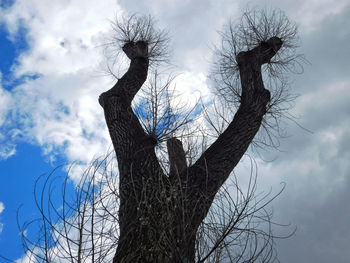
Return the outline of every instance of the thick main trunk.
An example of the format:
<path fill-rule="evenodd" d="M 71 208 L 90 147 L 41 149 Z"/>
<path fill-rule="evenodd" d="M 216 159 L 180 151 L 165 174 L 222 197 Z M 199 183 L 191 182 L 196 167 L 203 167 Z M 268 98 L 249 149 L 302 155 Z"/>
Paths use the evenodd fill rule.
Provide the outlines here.
<path fill-rule="evenodd" d="M 176 139 L 169 139 L 168 148 L 170 164 L 170 176 L 165 176 L 155 154 L 153 139 L 145 133 L 131 108 L 131 101 L 139 90 L 146 79 L 148 69 L 147 46 L 144 42 L 130 43 L 124 46 L 123 50 L 131 60 L 129 69 L 113 88 L 102 94 L 99 101 L 104 110 L 106 121 L 118 160 L 120 183 L 120 205 L 119 216 L 120 236 L 116 253 L 113 262 L 194 262 L 196 233 L 200 224 L 205 217 L 217 192 L 244 154 L 260 127 L 263 117 L 266 112 L 266 106 L 270 99 L 270 92 L 264 88 L 261 72 L 262 64 L 269 62 L 283 44 L 279 38 L 272 38 L 251 50 L 238 54 L 237 59 L 239 65 L 242 88 L 241 105 L 227 129 L 218 138 L 202 155 L 194 165 L 187 167 L 185 156 L 181 142 Z"/>

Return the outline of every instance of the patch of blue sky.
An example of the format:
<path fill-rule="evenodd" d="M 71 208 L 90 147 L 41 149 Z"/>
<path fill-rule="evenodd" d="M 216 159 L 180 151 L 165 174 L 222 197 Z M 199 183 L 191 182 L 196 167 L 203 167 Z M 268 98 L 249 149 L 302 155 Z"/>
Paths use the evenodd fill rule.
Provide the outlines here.
<path fill-rule="evenodd" d="M 192 114 L 193 118 L 194 118 L 200 115 L 202 112 L 203 111 L 202 106 L 201 104 L 196 104 L 193 109 Z M 206 106 L 205 104 L 204 107 Z"/>
<path fill-rule="evenodd" d="M 1 221 L 4 225 L 2 233 L 0 235 L 0 255 L 4 256 L 11 259 L 17 259 L 23 256 L 22 244 L 20 234 L 16 220 L 18 208 L 20 208 L 18 215 L 18 220 L 23 223 L 35 219 L 40 218 L 40 214 L 35 204 L 33 193 L 36 179 L 42 175 L 47 176 L 53 171 L 55 167 L 66 164 L 63 156 L 56 159 L 55 163 L 51 163 L 44 162 L 41 147 L 25 143 L 21 143 L 18 147 L 17 153 L 6 160 L 0 161 L 1 181 L 0 201 L 4 203 L 5 208 L 1 215 Z M 60 185 L 63 183 L 66 173 L 63 168 L 59 167 L 52 176 L 58 177 L 55 182 L 56 188 L 56 193 L 52 199 L 56 207 L 59 207 L 61 203 L 60 197 Z M 35 239 L 38 233 L 38 227 L 34 223 L 26 232 L 27 237 Z M 68 192 L 73 194 L 74 188 L 72 183 L 68 185 Z M 43 185 L 41 180 L 38 186 L 39 194 Z"/>
<path fill-rule="evenodd" d="M 158 114 L 156 122 L 156 127 L 153 127 L 154 125 L 153 121 L 151 101 L 147 99 L 140 99 L 139 101 L 133 108 L 135 114 L 141 121 L 144 125 L 148 133 L 156 133 L 150 135 L 155 135 L 159 139 L 165 136 L 170 130 L 174 130 L 178 128 L 176 125 L 179 125 L 179 120 L 183 120 L 185 119 L 187 123 L 191 123 L 194 119 L 200 115 L 202 111 L 202 106 L 199 104 L 195 105 L 193 108 L 188 110 L 188 112 L 182 112 L 180 113 L 174 112 L 170 106 L 165 107 L 160 110 L 158 108 Z"/>
<path fill-rule="evenodd" d="M 10 37 L 5 25 L 0 23 L 0 61 L 1 83 L 1 87 L 9 91 L 10 91 L 25 80 L 25 77 L 16 78 L 14 72 L 14 68 L 16 65 L 18 57 L 24 52 L 28 49 L 28 45 L 26 41 L 26 29 L 23 27 L 21 27 L 14 37 Z M 7 148 L 9 149 L 5 155 L 1 155 L 7 157 L 10 152 L 14 153 L 14 138 L 21 139 L 17 137 L 21 134 L 21 128 L 18 122 L 14 121 L 18 116 L 13 111 L 9 110 L 10 111 L 5 112 L 6 116 L 2 116 L 6 119 L 5 120 L 0 127 L 0 147 Z M 14 1 L 1 1 L 1 8 L 6 8 L 10 6 Z"/>
<path fill-rule="evenodd" d="M 12 90 L 13 88 L 29 79 L 35 79 L 41 76 L 38 74 L 15 76 L 14 70 L 17 64 L 17 60 L 20 55 L 29 50 L 29 45 L 27 41 L 27 30 L 24 25 L 20 25 L 17 32 L 14 36 L 10 36 L 7 30 L 5 25 L 0 23 L 0 69 L 2 77 L 1 81 L 2 87 L 8 90 Z"/>
<path fill-rule="evenodd" d="M 83 128 L 82 131 L 82 136 L 87 139 L 90 140 L 94 140 L 92 139 L 96 138 L 97 134 L 94 132 L 89 132 L 87 129 Z"/>
<path fill-rule="evenodd" d="M 133 109 L 136 116 L 140 118 L 141 119 L 148 119 L 152 117 L 152 112 L 145 110 L 149 103 L 150 102 L 143 98 L 141 99 L 140 99 L 138 103 L 134 105 Z"/>
<path fill-rule="evenodd" d="M 157 123 L 156 129 L 156 134 L 158 138 L 159 138 L 163 137 L 164 133 L 165 132 L 174 128 L 175 122 L 177 120 L 181 117 L 175 114 L 174 113 L 170 107 L 169 107 L 165 109 L 161 117 Z"/>
<path fill-rule="evenodd" d="M 11 6 L 12 6 L 15 1 L 16 0 L 1 0 L 0 3 L 0 8 L 1 8 L 5 9 L 10 7 Z"/>

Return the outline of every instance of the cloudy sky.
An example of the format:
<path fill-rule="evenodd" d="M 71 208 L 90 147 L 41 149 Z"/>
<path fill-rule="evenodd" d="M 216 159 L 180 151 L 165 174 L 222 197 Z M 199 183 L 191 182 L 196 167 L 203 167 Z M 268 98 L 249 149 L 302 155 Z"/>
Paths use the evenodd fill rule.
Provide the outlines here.
<path fill-rule="evenodd" d="M 110 34 L 111 28 L 110 23 L 117 15 L 137 13 L 155 15 L 160 27 L 168 29 L 172 38 L 172 62 L 182 74 L 178 85 L 187 96 L 198 91 L 207 92 L 208 88 L 206 79 L 211 65 L 212 53 L 211 47 L 219 41 L 218 31 L 231 18 L 236 20 L 247 6 L 247 1 L 212 0 L 102 0 L 98 1 L 86 0 L 0 0 L 0 254 L 14 259 L 22 257 L 21 243 L 16 223 L 16 210 L 22 204 L 21 214 L 30 218 L 35 215 L 32 197 L 34 182 L 39 175 L 50 172 L 54 167 L 76 161 L 77 165 L 72 174 L 73 179 L 79 177 L 80 166 L 105 153 L 111 144 L 104 121 L 102 110 L 97 101 L 98 95 L 113 85 L 113 80 L 103 73 L 104 59 L 102 46 Z M 254 7 L 281 8 L 299 27 L 302 51 L 310 63 L 305 66 L 303 75 L 293 75 L 292 91 L 298 95 L 293 112 L 299 124 L 310 132 L 291 122 L 285 126 L 289 137 L 282 140 L 279 151 L 270 151 L 257 160 L 259 167 L 259 181 L 262 186 L 279 190 L 281 181 L 286 183 L 286 189 L 274 204 L 275 221 L 298 227 L 296 234 L 287 240 L 276 240 L 276 246 L 281 262 L 348 262 L 350 255 L 350 231 L 348 227 L 350 220 L 350 109 L 350 53 L 348 49 L 350 41 L 350 0 L 311 0 L 307 1 L 293 0 L 277 1 L 250 1 L 249 6 Z"/>

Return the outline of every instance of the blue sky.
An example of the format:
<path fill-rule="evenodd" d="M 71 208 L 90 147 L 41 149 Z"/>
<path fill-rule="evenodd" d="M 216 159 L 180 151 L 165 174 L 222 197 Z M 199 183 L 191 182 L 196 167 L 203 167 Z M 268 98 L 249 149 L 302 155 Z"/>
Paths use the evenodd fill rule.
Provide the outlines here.
<path fill-rule="evenodd" d="M 16 53 L 20 53 L 21 48 L 16 48 L 14 44 L 9 40 L 8 39 L 8 35 L 5 28 L 2 27 L 1 34 L 0 32 L 1 42 L 1 47 L 3 51 L 2 52 L 0 56 L 1 61 L 1 69 L 2 73 L 3 81 L 8 79 L 11 73 L 10 72 L 11 65 L 13 64 L 16 57 Z"/>
<path fill-rule="evenodd" d="M 0 200 L 6 204 L 6 208 L 0 216 L 3 230 L 0 237 L 0 245 L 2 253 L 6 252 L 6 256 L 12 259 L 20 258 L 22 254 L 21 241 L 16 221 L 17 209 L 23 204 L 22 212 L 27 215 L 36 216 L 34 206 L 34 202 L 30 201 L 33 197 L 34 182 L 35 174 L 39 175 L 45 171 L 50 171 L 52 166 L 43 161 L 42 153 L 39 146 L 22 142 L 17 145 L 17 151 L 15 155 L 5 160 L 0 160 L 0 168 L 2 181 L 1 185 Z M 23 31 L 16 36 L 15 41 L 10 41 L 6 28 L 2 25 L 0 31 L 0 68 L 2 75 L 3 88 L 10 91 L 17 82 L 14 77 L 11 68 L 16 62 L 17 57 L 26 50 L 27 44 L 25 41 L 25 35 Z M 2 4 L 2 8 L 11 6 L 10 1 L 6 1 Z"/>
<path fill-rule="evenodd" d="M 176 86 L 183 99 L 194 103 L 200 94 L 210 102 L 210 96 L 207 78 L 212 60 L 212 46 L 219 43 L 218 31 L 230 18 L 237 19 L 246 5 L 246 1 L 213 0 L 175 1 L 149 0 L 145 1 L 119 0 L 84 1 L 80 0 L 22 0 L 6 1 L 0 0 L 0 201 L 0 254 L 15 259 L 22 257 L 20 238 L 16 221 L 16 210 L 22 204 L 22 220 L 29 220 L 36 216 L 33 200 L 34 182 L 38 176 L 51 172 L 56 166 L 77 162 L 70 175 L 72 181 L 78 181 L 82 171 L 91 160 L 106 153 L 111 146 L 102 110 L 97 101 L 98 95 L 113 85 L 114 79 L 104 75 L 106 61 L 101 44 L 105 43 L 111 33 L 110 21 L 119 13 L 139 13 L 155 15 L 160 27 L 169 29 L 171 38 L 172 60 L 180 74 L 176 80 Z M 259 172 L 259 184 L 262 189 L 279 189 L 281 181 L 287 184 L 285 191 L 274 203 L 276 222 L 288 223 L 299 228 L 294 236 L 286 240 L 277 241 L 276 245 L 281 262 L 347 262 L 350 257 L 349 245 L 350 199 L 350 104 L 350 53 L 347 46 L 350 41 L 350 4 L 348 0 L 333 1 L 329 0 L 300 1 L 255 0 L 250 2 L 250 6 L 281 8 L 290 18 L 298 23 L 301 43 L 301 51 L 311 63 L 305 66 L 303 75 L 292 75 L 291 91 L 299 95 L 292 113 L 298 117 L 298 123 L 312 132 L 307 132 L 293 123 L 287 123 L 285 127 L 288 137 L 281 141 L 280 151 L 272 151 L 256 156 Z M 235 173 L 244 175 L 243 169 L 238 167 Z M 64 176 L 66 170 L 62 168 L 58 172 Z"/>
<path fill-rule="evenodd" d="M 0 164 L 1 175 L 4 179 L 1 188 L 0 198 L 6 206 L 5 209 L 1 215 L 1 221 L 3 225 L 3 231 L 0 238 L 1 253 L 9 258 L 14 259 L 20 258 L 23 253 L 21 240 L 16 220 L 18 208 L 19 210 L 19 218 L 22 224 L 28 221 L 38 218 L 40 215 L 36 209 L 33 197 L 35 179 L 44 174 L 48 174 L 53 170 L 54 166 L 45 162 L 41 150 L 39 146 L 32 145 L 25 143 L 21 143 L 17 145 L 17 153 L 13 156 L 5 161 L 1 161 Z M 29 235 L 35 235 L 37 229 L 33 227 L 32 231 L 28 232 Z"/>
<path fill-rule="evenodd" d="M 35 205 L 33 196 L 35 180 L 41 175 L 51 173 L 54 168 L 67 163 L 63 155 L 57 156 L 55 161 L 51 162 L 44 156 L 40 145 L 34 142 L 29 142 L 24 139 L 18 138 L 16 141 L 15 154 L 8 158 L 4 158 L 0 159 L 0 172 L 2 180 L 1 186 L 0 197 L 1 203 L 4 210 L 0 215 L 1 228 L 2 230 L 0 238 L 1 255 L 5 256 L 10 259 L 19 259 L 23 254 L 22 243 L 16 218 L 18 213 L 21 224 L 39 217 L 40 215 Z M 29 46 L 26 40 L 26 28 L 19 29 L 15 36 L 11 38 L 6 28 L 2 24 L 0 27 L 0 67 L 2 88 L 8 91 L 27 80 L 22 76 L 18 77 L 13 75 L 13 68 L 17 62 L 18 56 L 27 51 Z M 1 8 L 9 8 L 13 1 L 6 1 L 1 3 Z M 15 121 L 4 129 L 15 129 L 18 124 Z M 27 234 L 35 236 L 37 228 L 33 227 Z M 56 174 L 64 176 L 67 173 L 62 169 L 58 169 Z"/>

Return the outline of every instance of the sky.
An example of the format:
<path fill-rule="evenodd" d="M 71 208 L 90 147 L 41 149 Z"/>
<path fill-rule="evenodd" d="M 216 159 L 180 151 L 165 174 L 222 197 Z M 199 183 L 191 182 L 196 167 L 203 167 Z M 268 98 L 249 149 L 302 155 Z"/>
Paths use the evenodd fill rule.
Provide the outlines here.
<path fill-rule="evenodd" d="M 99 94 L 110 88 L 115 80 L 104 74 L 103 68 L 106 63 L 102 48 L 111 33 L 111 22 L 120 14 L 149 14 L 155 17 L 159 27 L 168 29 L 171 37 L 172 62 L 181 73 L 176 84 L 185 97 L 190 97 L 197 92 L 207 94 L 209 90 L 207 78 L 210 70 L 212 58 L 212 46 L 219 43 L 220 37 L 218 33 L 230 19 L 238 19 L 247 5 L 247 1 L 181 0 L 102 0 L 98 1 L 86 0 L 0 0 L 0 254 L 13 259 L 21 258 L 23 254 L 16 218 L 16 210 L 21 206 L 19 219 L 29 220 L 36 215 L 33 199 L 33 189 L 36 178 L 41 175 L 50 173 L 56 166 L 76 163 L 70 174 L 72 181 L 77 180 L 85 164 L 97 157 L 104 155 L 111 145 L 102 110 L 97 101 Z M 348 49 L 350 41 L 350 0 L 313 0 L 249 1 L 248 6 L 262 8 L 280 8 L 298 25 L 301 43 L 300 51 L 310 63 L 305 64 L 303 74 L 292 75 L 291 90 L 299 95 L 291 112 L 297 117 L 298 124 L 291 122 L 284 124 L 288 136 L 282 140 L 279 149 L 261 153 L 256 158 L 258 166 L 260 188 L 279 190 L 282 182 L 286 183 L 286 188 L 273 204 L 275 221 L 297 227 L 296 233 L 290 238 L 276 241 L 276 248 L 281 262 L 348 262 L 349 256 L 350 231 L 348 227 L 350 220 L 350 141 L 350 53 Z M 66 173 L 63 167 L 58 173 Z"/>

